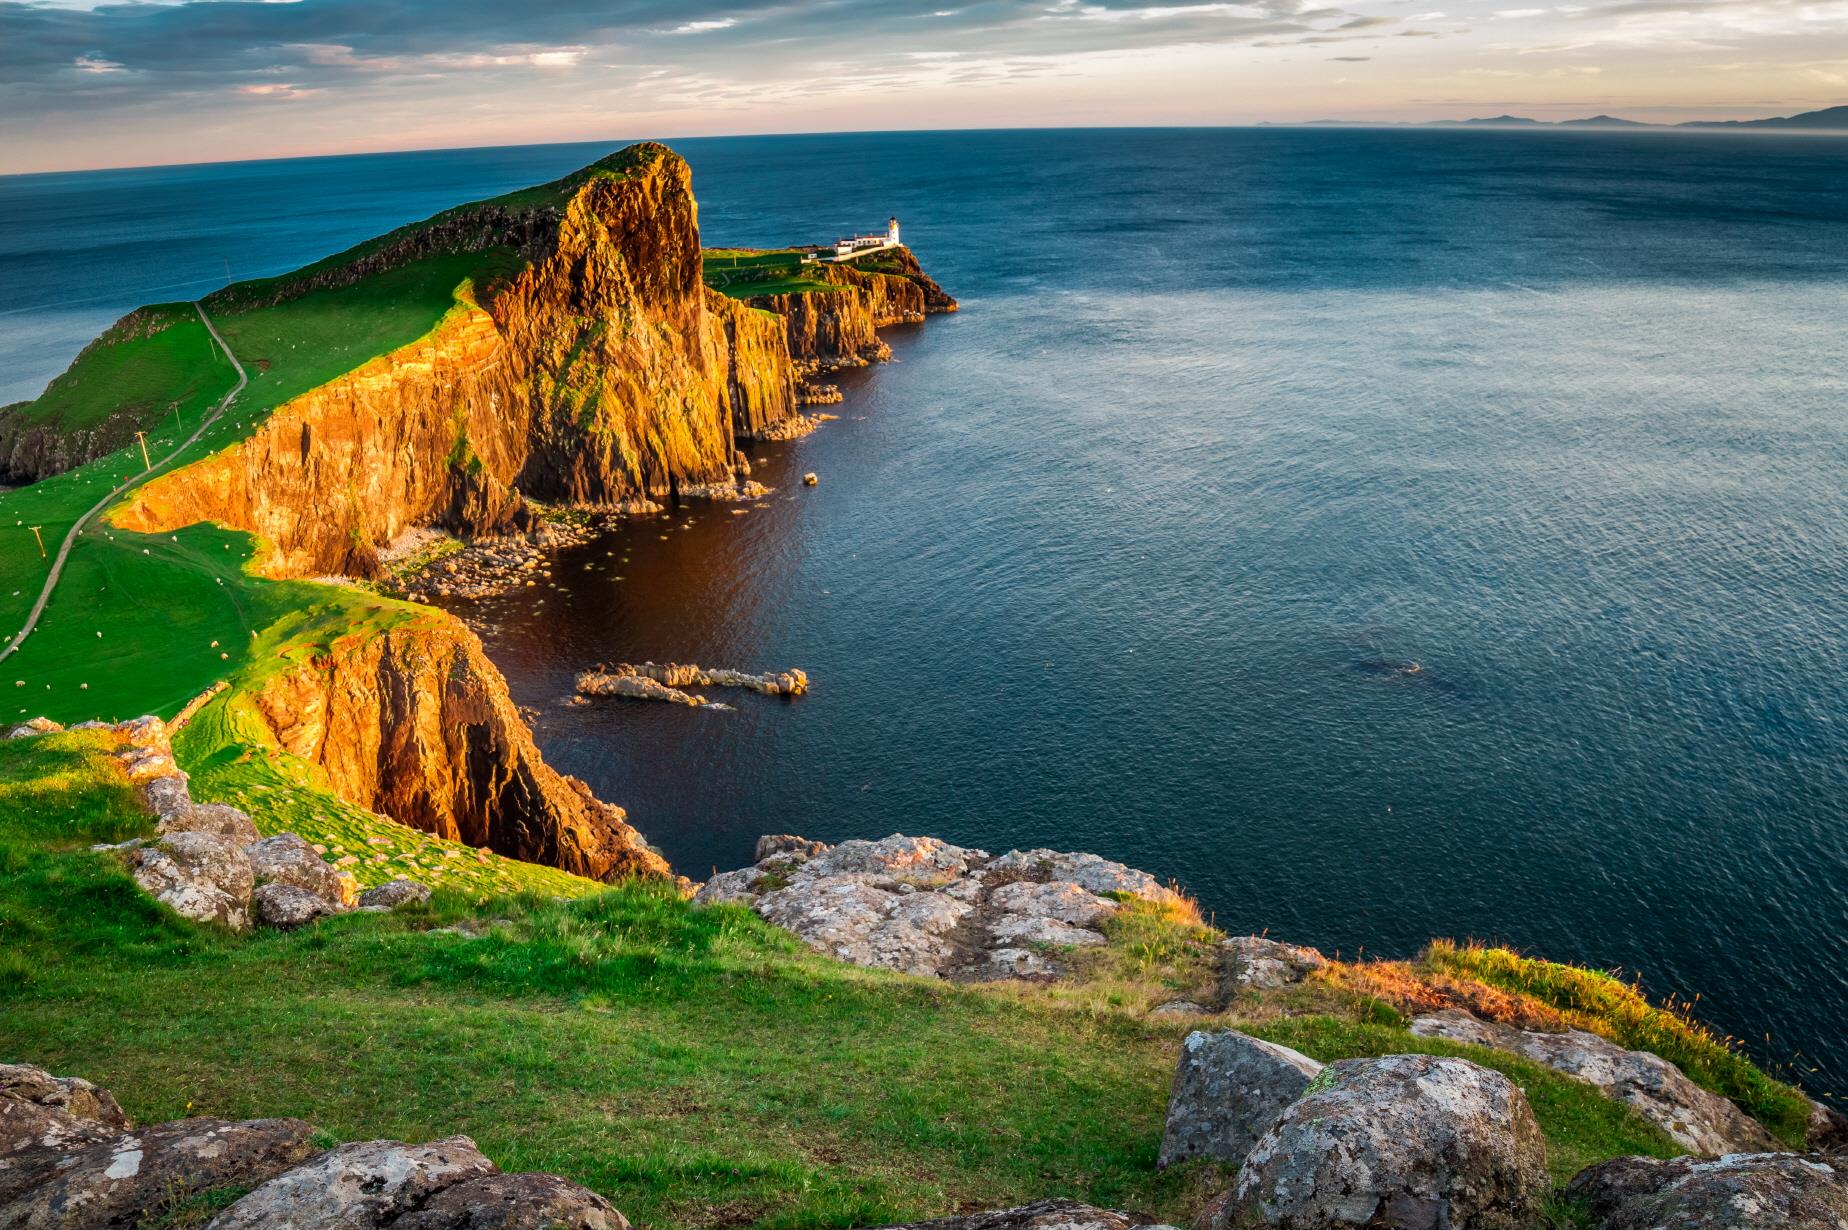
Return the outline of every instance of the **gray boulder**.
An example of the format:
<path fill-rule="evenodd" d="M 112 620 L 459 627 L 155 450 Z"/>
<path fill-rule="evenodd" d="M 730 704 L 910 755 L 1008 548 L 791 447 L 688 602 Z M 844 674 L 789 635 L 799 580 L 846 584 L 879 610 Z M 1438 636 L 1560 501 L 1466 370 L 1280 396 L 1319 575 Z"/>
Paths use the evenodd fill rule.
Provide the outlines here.
<path fill-rule="evenodd" d="M 371 1141 L 342 1145 L 253 1189 L 208 1223 L 208 1230 L 376 1230 L 423 1206 L 434 1194 L 456 1183 L 496 1173 L 496 1168 L 465 1135 L 419 1145 L 390 1141 Z"/>
<path fill-rule="evenodd" d="M 393 1221 L 391 1230 L 629 1230 L 629 1222 L 602 1196 L 574 1183 L 547 1174 L 526 1173 L 493 1175 L 459 1182 L 440 1191 L 419 1210 Z"/>
<path fill-rule="evenodd" d="M 1697 1086 L 1672 1063 L 1649 1052 L 1628 1050 L 1602 1037 L 1579 1029 L 1554 1034 L 1483 1021 L 1466 1012 L 1450 1010 L 1415 1019 L 1411 1028 L 1415 1034 L 1488 1047 L 1523 1056 L 1595 1086 L 1610 1097 L 1633 1107 L 1689 1152 L 1710 1155 L 1778 1150 L 1782 1147 L 1770 1132 L 1726 1097 Z"/>
<path fill-rule="evenodd" d="M 1633 1157 L 1619 1158 L 1585 1169 L 1568 1185 L 1568 1193 L 1585 1204 L 1601 1230 L 1841 1230 L 1848 1225 L 1848 1171 L 1841 1162 L 1818 1155 L 1764 1153 L 1731 1155 L 1709 1160 L 1682 1157 L 1664 1161 Z"/>
<path fill-rule="evenodd" d="M 1192 1157 L 1209 1157 L 1233 1163 L 1242 1163 L 1257 1142 L 1322 1069 L 1324 1065 L 1289 1048 L 1230 1030 L 1190 1032 L 1183 1044 L 1174 1079 L 1158 1163 L 1163 1168 Z"/>
<path fill-rule="evenodd" d="M 306 840 L 293 833 L 283 833 L 251 843 L 245 848 L 257 882 L 292 885 L 342 907 L 353 904 L 351 891 L 337 869 L 323 859 Z"/>
<path fill-rule="evenodd" d="M 1242 988 L 1258 990 L 1276 989 L 1299 982 L 1310 973 L 1327 965 L 1327 959 L 1315 949 L 1283 943 L 1259 935 L 1227 938 L 1219 944 L 1229 982 Z"/>
<path fill-rule="evenodd" d="M 1330 1063 L 1255 1145 L 1240 1169 L 1233 1198 L 1219 1206 L 1211 1230 L 1250 1225 L 1296 1230 L 1337 1230 L 1346 1226 L 1371 1230 L 1525 1230 L 1534 1222 L 1551 1187 L 1546 1169 L 1544 1138 L 1523 1093 L 1502 1075 L 1460 1059 L 1422 1055 L 1399 1055 Z"/>
<path fill-rule="evenodd" d="M 229 805 L 212 803 L 205 804 L 189 803 L 164 812 L 157 831 L 163 835 L 181 832 L 203 832 L 226 838 L 242 848 L 258 841 L 261 835 L 247 813 Z"/>
<path fill-rule="evenodd" d="M 0 1205 L 4 1205 L 54 1172 L 59 1159 L 115 1137 L 131 1124 L 109 1093 L 79 1078 L 57 1077 L 27 1065 L 0 1065 Z"/>
<path fill-rule="evenodd" d="M 388 910 L 429 901 L 433 890 L 420 882 L 406 878 L 400 878 L 363 892 L 358 899 L 359 908 Z"/>
<path fill-rule="evenodd" d="M 1806 1142 L 1810 1148 L 1828 1153 L 1848 1153 L 1848 1116 L 1823 1103 L 1812 1098 L 1810 1102 L 1811 1109 L 1806 1126 Z"/>
<path fill-rule="evenodd" d="M 57 1143 L 46 1134 L 57 1136 L 67 1132 L 112 1134 L 130 1127 L 130 1122 L 110 1092 L 78 1077 L 59 1077 L 29 1065 L 0 1064 L 0 1156 L 32 1146 Z"/>
<path fill-rule="evenodd" d="M 292 930 L 341 912 L 336 903 L 291 884 L 263 883 L 255 889 L 252 896 L 252 911 L 257 924 L 279 930 Z"/>
<path fill-rule="evenodd" d="M 149 812 L 165 821 L 184 816 L 193 805 L 191 800 L 187 776 L 182 772 L 175 772 L 155 777 L 142 783 L 143 795 Z"/>
<path fill-rule="evenodd" d="M 125 1132 L 80 1148 L 28 1151 L 40 1162 L 32 1183 L 0 1206 L 0 1225 L 12 1230 L 111 1230 L 158 1222 L 162 1215 L 196 1194 L 216 1188 L 259 1184 L 301 1163 L 314 1153 L 311 1126 L 294 1118 L 236 1122 L 200 1118 L 175 1121 Z"/>
<path fill-rule="evenodd" d="M 239 931 L 248 925 L 249 902 L 254 885 L 251 862 L 234 842 L 210 833 L 178 832 L 128 851 L 135 879 L 142 888 L 184 917 L 204 922 L 218 922 Z"/>
<path fill-rule="evenodd" d="M 1049 1199 L 1022 1206 L 885 1227 L 881 1230 L 1133 1230 L 1154 1225 L 1152 1219 L 1136 1214 L 1100 1208 L 1065 1199 Z"/>
<path fill-rule="evenodd" d="M 18 739 L 38 736 L 38 735 L 62 732 L 65 728 L 59 723 L 41 716 L 30 719 L 25 722 L 14 725 L 7 733 L 7 739 Z"/>

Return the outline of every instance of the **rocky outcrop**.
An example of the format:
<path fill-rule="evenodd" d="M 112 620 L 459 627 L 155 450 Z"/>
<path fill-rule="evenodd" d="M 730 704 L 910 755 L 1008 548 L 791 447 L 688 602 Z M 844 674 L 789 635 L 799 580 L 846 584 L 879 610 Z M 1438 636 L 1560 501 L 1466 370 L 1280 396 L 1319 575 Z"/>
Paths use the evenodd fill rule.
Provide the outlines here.
<path fill-rule="evenodd" d="M 908 248 L 880 252 L 877 259 L 843 263 L 819 263 L 802 267 L 804 279 L 831 283 L 831 289 L 764 295 L 749 299 L 750 305 L 773 313 L 784 321 L 789 354 L 803 375 L 884 361 L 891 353 L 876 331 L 892 325 L 922 322 L 928 313 L 957 311 L 956 302 L 925 274 Z"/>
<path fill-rule="evenodd" d="M 114 517 L 125 528 L 155 531 L 206 520 L 254 532 L 267 547 L 257 566 L 268 575 L 372 574 L 379 548 L 410 526 L 435 522 L 469 535 L 530 527 L 524 497 L 599 506 L 730 478 L 738 439 L 795 412 L 795 374 L 779 322 L 709 290 L 702 281 L 697 213 L 687 164 L 663 145 L 634 146 L 559 188 L 556 208 L 514 215 L 488 206 L 450 216 L 451 250 L 484 247 L 499 227 L 528 260 L 516 273 L 460 290 L 455 306 L 431 333 L 277 407 L 247 440 L 140 489 Z M 442 248 L 441 228 L 414 228 L 385 249 L 403 262 Z M 280 282 L 292 294 L 346 273 L 332 269 Z M 384 259 L 375 251 L 341 269 Z"/>
<path fill-rule="evenodd" d="M 1839 1230 L 1848 1225 L 1848 1171 L 1838 1161 L 1819 1155 L 1763 1153 L 1730 1155 L 1712 1160 L 1678 1158 L 1666 1161 L 1636 1157 L 1619 1158 L 1590 1167 L 1574 1177 L 1567 1192 L 1583 1204 L 1601 1230 Z"/>
<path fill-rule="evenodd" d="M 1493 1048 L 1520 1055 L 1595 1086 L 1608 1096 L 1631 1106 L 1689 1152 L 1708 1155 L 1775 1150 L 1781 1147 L 1771 1133 L 1727 1098 L 1697 1086 L 1672 1063 L 1649 1052 L 1627 1050 L 1602 1037 L 1582 1030 L 1548 1033 L 1484 1021 L 1457 1009 L 1415 1019 L 1411 1027 L 1414 1034 Z"/>
<path fill-rule="evenodd" d="M 83 1081 L 23 1066 L 0 1065 L 0 1225 L 13 1230 L 96 1230 L 172 1224 L 197 1225 L 197 1199 L 222 1193 L 237 1197 L 205 1225 L 207 1230 L 542 1230 L 628 1230 L 627 1220 L 599 1195 L 553 1175 L 501 1173 L 464 1135 L 424 1144 L 369 1140 L 319 1150 L 311 1125 L 293 1118 L 232 1122 L 196 1117 L 136 1129 L 107 1093 Z"/>
<path fill-rule="evenodd" d="M 1152 1219 L 1137 1214 L 1099 1208 L 1067 1199 L 1049 1199 L 1022 1206 L 884 1227 L 880 1230 L 1138 1230 L 1144 1226 L 1154 1230 L 1171 1230 L 1155 1224 Z"/>
<path fill-rule="evenodd" d="M 36 1151 L 35 1181 L 0 1206 L 0 1225 L 17 1230 L 117 1230 L 158 1222 L 160 1216 L 193 1194 L 236 1184 L 260 1183 L 303 1162 L 315 1152 L 310 1125 L 294 1118 L 236 1122 L 197 1117 L 125 1131 L 78 1149 L 56 1148 Z"/>
<path fill-rule="evenodd" d="M 603 667 L 579 674 L 574 687 L 580 696 L 613 696 L 663 701 L 697 707 L 727 708 L 685 690 L 691 687 L 734 687 L 774 696 L 796 696 L 808 691 L 808 675 L 800 669 L 756 674 L 721 668 L 705 668 L 692 664 L 646 662 Z"/>
<path fill-rule="evenodd" d="M 1229 1030 L 1191 1032 L 1183 1043 L 1174 1080 L 1157 1164 L 1162 1168 L 1197 1156 L 1242 1164 L 1255 1145 L 1322 1070 L 1324 1065 L 1289 1048 Z"/>
<path fill-rule="evenodd" d="M 1396 1055 L 1373 1059 L 1349 1059 L 1330 1064 L 1257 1143 L 1241 1167 L 1232 1197 L 1215 1207 L 1210 1230 L 1268 1226 L 1289 1230 L 1434 1230 L 1449 1226 L 1483 1230 L 1524 1230 L 1532 1225 L 1550 1188 L 1544 1138 L 1523 1093 L 1502 1075 L 1460 1059 L 1420 1055 Z"/>
<path fill-rule="evenodd" d="M 358 908 L 366 910 L 390 910 L 429 902 L 433 890 L 420 882 L 406 878 L 398 878 L 364 892 L 358 898 Z"/>
<path fill-rule="evenodd" d="M 348 800 L 416 829 L 514 857 L 601 879 L 668 873 L 666 864 L 627 823 L 622 809 L 599 801 L 581 781 L 559 774 L 544 763 L 508 694 L 504 680 L 487 659 L 476 636 L 453 618 L 432 614 L 381 632 L 341 637 L 268 677 L 246 702 L 280 748 L 318 767 L 329 787 Z"/>
<path fill-rule="evenodd" d="M 1301 981 L 1311 973 L 1328 965 L 1327 958 L 1315 949 L 1280 942 L 1261 936 L 1231 937 L 1219 943 L 1225 980 L 1232 987 L 1242 990 L 1275 990 Z"/>
<path fill-rule="evenodd" d="M 254 883 L 250 860 L 233 841 L 207 833 L 177 832 L 148 843 L 132 843 L 126 853 L 135 881 L 141 888 L 181 916 L 195 921 L 220 924 L 237 931 L 248 927 Z"/>
<path fill-rule="evenodd" d="M 1091 855 L 1039 850 L 1011 852 L 999 857 L 929 838 L 896 835 L 877 841 L 853 840 L 832 847 L 793 837 L 768 838 L 758 844 L 759 861 L 752 867 L 713 876 L 696 894 L 696 904 L 742 903 L 814 948 L 853 963 L 960 980 L 1057 977 L 1066 971 L 1060 952 L 1104 943 L 1103 923 L 1121 908 L 1117 894 L 1164 905 L 1180 905 L 1183 899 L 1147 874 Z"/>

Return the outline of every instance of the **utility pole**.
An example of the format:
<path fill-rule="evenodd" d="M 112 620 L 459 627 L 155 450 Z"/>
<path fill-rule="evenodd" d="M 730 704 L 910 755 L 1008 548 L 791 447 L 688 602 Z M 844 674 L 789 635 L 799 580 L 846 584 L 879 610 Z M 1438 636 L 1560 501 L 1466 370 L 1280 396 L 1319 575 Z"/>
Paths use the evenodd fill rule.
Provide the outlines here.
<path fill-rule="evenodd" d="M 41 554 L 41 558 L 46 558 L 46 553 L 40 532 L 41 527 L 34 525 L 31 529 L 35 536 Z"/>
<path fill-rule="evenodd" d="M 148 453 L 145 437 L 145 433 L 137 430 L 136 434 L 140 443 L 144 458 L 144 462 L 145 468 L 151 470 L 151 460 Z"/>
<path fill-rule="evenodd" d="M 177 401 L 172 404 L 176 425 L 176 433 L 183 433 L 183 428 L 180 415 L 178 402 Z"/>

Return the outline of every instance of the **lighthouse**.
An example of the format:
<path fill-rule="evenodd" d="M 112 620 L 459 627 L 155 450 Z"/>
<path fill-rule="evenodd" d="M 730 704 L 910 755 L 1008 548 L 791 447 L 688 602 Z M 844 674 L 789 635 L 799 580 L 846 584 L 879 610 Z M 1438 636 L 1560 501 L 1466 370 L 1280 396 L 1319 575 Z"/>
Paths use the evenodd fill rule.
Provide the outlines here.
<path fill-rule="evenodd" d="M 897 218 L 894 216 L 889 219 L 887 233 L 887 246 L 894 247 L 901 246 L 900 233 L 900 225 Z"/>

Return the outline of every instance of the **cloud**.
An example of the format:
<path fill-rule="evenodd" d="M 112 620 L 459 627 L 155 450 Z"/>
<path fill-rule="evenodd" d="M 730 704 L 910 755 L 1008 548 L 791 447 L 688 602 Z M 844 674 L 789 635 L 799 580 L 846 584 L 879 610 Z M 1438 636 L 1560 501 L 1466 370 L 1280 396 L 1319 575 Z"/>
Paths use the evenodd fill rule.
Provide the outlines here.
<path fill-rule="evenodd" d="M 731 28 L 737 24 L 735 18 L 722 18 L 688 21 L 669 30 L 669 34 L 690 34 L 707 32 Z"/>

